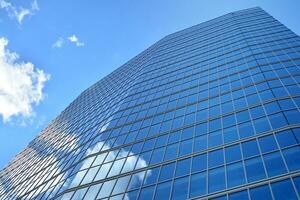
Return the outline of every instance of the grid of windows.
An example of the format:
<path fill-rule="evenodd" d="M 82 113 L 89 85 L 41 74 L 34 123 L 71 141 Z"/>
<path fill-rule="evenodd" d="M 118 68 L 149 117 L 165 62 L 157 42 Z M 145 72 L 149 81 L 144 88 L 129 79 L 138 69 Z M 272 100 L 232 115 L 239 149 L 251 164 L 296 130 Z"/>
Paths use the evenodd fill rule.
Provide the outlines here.
<path fill-rule="evenodd" d="M 268 199 L 280 199 L 284 196 L 290 199 L 298 199 L 300 194 L 300 57 L 300 38 L 260 8 L 253 8 L 234 12 L 170 35 L 164 38 L 85 91 L 72 103 L 0 173 L 0 199 L 59 199 L 66 200 L 89 199 L 189 199 L 197 198 L 220 199 L 261 199 L 262 195 Z"/>

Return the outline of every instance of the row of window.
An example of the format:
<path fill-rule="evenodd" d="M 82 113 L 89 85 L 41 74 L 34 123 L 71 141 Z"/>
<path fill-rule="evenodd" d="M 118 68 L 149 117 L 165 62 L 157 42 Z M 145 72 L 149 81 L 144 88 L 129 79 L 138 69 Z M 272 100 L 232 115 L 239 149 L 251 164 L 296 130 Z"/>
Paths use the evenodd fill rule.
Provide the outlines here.
<path fill-rule="evenodd" d="M 201 196 L 236 187 L 244 184 L 248 182 L 260 181 L 266 178 L 265 170 L 260 157 L 255 157 L 245 161 L 244 166 L 241 161 L 222 167 L 215 168 L 208 171 L 200 172 L 195 171 L 195 173 L 190 174 L 189 168 L 190 164 L 189 159 L 178 161 L 177 164 L 171 163 L 158 168 L 149 169 L 147 172 L 143 171 L 138 173 L 115 179 L 67 193 L 61 198 L 67 200 L 72 198 L 89 199 L 100 199 L 115 195 L 119 196 L 128 195 L 129 199 L 136 199 L 138 195 L 140 199 L 168 199 L 172 196 L 172 199 L 183 199 Z M 265 155 L 264 157 L 264 161 L 268 176 L 270 177 L 287 172 L 285 170 L 283 161 L 279 159 L 277 152 Z M 290 159 L 292 160 L 299 157 L 299 153 L 298 155 L 293 155 Z M 299 170 L 299 162 L 295 162 Z M 198 161 L 195 163 L 199 164 L 202 163 Z"/>

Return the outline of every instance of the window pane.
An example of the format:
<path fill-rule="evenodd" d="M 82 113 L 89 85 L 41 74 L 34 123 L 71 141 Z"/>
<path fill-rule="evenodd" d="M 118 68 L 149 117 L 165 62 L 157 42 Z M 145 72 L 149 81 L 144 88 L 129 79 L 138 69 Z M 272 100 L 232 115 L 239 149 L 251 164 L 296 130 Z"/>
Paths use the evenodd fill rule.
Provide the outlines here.
<path fill-rule="evenodd" d="M 268 176 L 270 177 L 278 175 L 286 172 L 286 170 L 281 156 L 279 152 L 273 152 L 275 153 L 268 154 L 263 156 L 267 172 Z"/>
<path fill-rule="evenodd" d="M 103 183 L 102 187 L 99 193 L 97 198 L 101 198 L 108 197 L 110 194 L 115 184 L 116 180 L 110 180 L 112 181 L 104 182 L 104 185 Z"/>
<path fill-rule="evenodd" d="M 238 134 L 237 128 L 234 126 L 235 127 L 231 127 L 223 130 L 224 140 L 225 145 L 227 143 L 231 143 L 229 142 L 235 141 L 239 139 Z"/>
<path fill-rule="evenodd" d="M 298 199 L 292 185 L 291 181 L 288 178 L 287 180 L 279 181 L 281 182 L 272 183 L 271 186 L 273 193 L 275 199 L 278 200 L 283 200 L 281 199 L 290 200 L 296 200 Z"/>
<path fill-rule="evenodd" d="M 248 194 L 246 190 L 244 191 L 243 191 L 235 193 L 229 194 L 228 197 L 229 200 L 248 200 L 249 198 L 248 199 Z"/>
<path fill-rule="evenodd" d="M 224 167 L 220 167 L 209 171 L 209 192 L 213 192 L 224 189 L 225 187 L 225 176 Z"/>
<path fill-rule="evenodd" d="M 273 135 L 269 135 L 269 136 L 259 138 L 260 150 L 261 148 L 262 153 L 265 153 L 271 151 L 276 150 L 278 149 L 275 139 Z"/>
<path fill-rule="evenodd" d="M 199 196 L 206 194 L 207 187 L 206 184 L 207 183 L 206 176 L 206 172 L 202 172 L 204 173 L 200 173 L 192 175 L 191 180 L 190 193 L 190 197 L 194 197 Z"/>
<path fill-rule="evenodd" d="M 256 157 L 245 161 L 245 164 L 247 176 L 248 182 L 251 182 L 263 179 L 266 177 L 262 161 L 260 157 Z"/>
<path fill-rule="evenodd" d="M 260 118 L 253 121 L 254 126 L 255 128 L 256 134 L 260 134 L 267 131 L 271 129 L 267 118 L 265 117 L 261 118 Z"/>
<path fill-rule="evenodd" d="M 185 177 L 183 178 L 175 179 L 173 187 L 172 198 L 173 199 L 179 199 L 177 200 L 185 199 L 187 198 L 188 190 L 189 177 Z"/>
<path fill-rule="evenodd" d="M 177 162 L 175 177 L 177 177 L 189 174 L 190 172 L 190 166 L 191 160 L 190 158 L 188 159 L 181 160 Z"/>
<path fill-rule="evenodd" d="M 243 166 L 242 162 L 238 162 L 227 166 L 227 183 L 228 187 L 231 187 L 243 184 L 244 182 L 245 184 L 245 178 Z"/>
<path fill-rule="evenodd" d="M 244 158 L 248 158 L 259 154 L 259 151 L 258 146 L 256 140 L 252 140 L 247 142 L 242 143 L 242 149 L 244 157 Z"/>
<path fill-rule="evenodd" d="M 300 147 L 298 146 L 284 150 L 283 151 L 283 155 L 285 159 L 287 165 L 290 171 L 294 171 L 300 169 Z"/>
<path fill-rule="evenodd" d="M 173 177 L 175 166 L 175 162 L 165 165 L 162 166 L 159 180 L 160 181 L 171 179 Z"/>
<path fill-rule="evenodd" d="M 179 144 L 177 143 L 175 144 L 173 144 L 169 146 L 167 146 L 165 154 L 164 160 L 168 160 L 175 159 L 177 156 Z"/>
<path fill-rule="evenodd" d="M 152 200 L 153 195 L 154 191 L 154 187 L 156 186 L 152 186 L 144 188 L 143 188 L 140 193 L 139 198 L 141 200 Z"/>
<path fill-rule="evenodd" d="M 297 141 L 294 135 L 291 130 L 285 130 L 287 131 L 278 132 L 276 135 L 276 137 L 280 147 L 282 148 L 285 147 L 292 145 L 297 144 Z"/>
<path fill-rule="evenodd" d="M 165 182 L 161 184 L 159 184 L 158 183 L 156 192 L 155 196 L 155 199 L 159 200 L 162 199 L 169 199 L 170 195 L 171 187 L 172 182 L 171 181 L 169 182 Z"/>
<path fill-rule="evenodd" d="M 203 154 L 201 155 L 200 155 L 193 157 L 192 162 L 192 172 L 198 172 L 203 170 L 207 168 L 207 154 Z"/>
<path fill-rule="evenodd" d="M 206 149 L 207 147 L 207 135 L 203 135 L 203 136 L 196 137 L 194 140 L 194 152 L 198 152 Z"/>
<path fill-rule="evenodd" d="M 209 167 L 213 167 L 218 166 L 224 164 L 224 160 L 223 149 L 218 150 L 214 151 L 208 153 L 208 165 Z"/>
<path fill-rule="evenodd" d="M 179 154 L 179 156 L 183 156 L 191 153 L 192 151 L 193 144 L 193 140 L 191 139 L 189 140 L 188 140 L 181 142 Z"/>
<path fill-rule="evenodd" d="M 160 167 L 156 167 L 158 168 L 155 168 L 148 170 L 145 177 L 146 177 L 144 181 L 144 185 L 149 185 L 157 182 L 157 181 L 159 174 Z"/>
<path fill-rule="evenodd" d="M 130 180 L 130 176 L 126 176 L 118 179 L 116 184 L 112 193 L 112 195 L 119 194 L 125 192 L 128 184 Z"/>
<path fill-rule="evenodd" d="M 300 193 L 300 177 L 299 176 L 293 179 L 293 180 L 296 188 L 298 192 L 299 195 Z"/>
<path fill-rule="evenodd" d="M 240 145 L 238 144 L 236 145 L 230 146 L 225 148 L 226 162 L 227 163 L 234 161 L 241 160 L 241 152 Z"/>
<path fill-rule="evenodd" d="M 272 198 L 269 186 L 267 185 L 263 186 L 257 187 L 256 188 L 250 189 L 250 195 L 252 200 L 258 200 L 262 199 L 267 200 L 272 200 Z"/>
<path fill-rule="evenodd" d="M 102 183 L 99 184 L 95 185 L 94 185 L 90 187 L 84 199 L 88 200 L 89 199 L 95 199 L 102 185 Z"/>

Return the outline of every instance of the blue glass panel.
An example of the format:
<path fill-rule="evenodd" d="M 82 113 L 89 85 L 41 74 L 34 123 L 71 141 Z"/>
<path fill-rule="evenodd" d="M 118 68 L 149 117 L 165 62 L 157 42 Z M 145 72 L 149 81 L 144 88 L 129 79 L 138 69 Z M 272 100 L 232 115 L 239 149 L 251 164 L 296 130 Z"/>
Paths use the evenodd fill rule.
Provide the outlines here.
<path fill-rule="evenodd" d="M 252 118 L 253 119 L 264 116 L 265 114 L 264 109 L 263 111 L 263 107 L 259 106 L 257 107 L 255 107 L 250 109 L 250 113 Z"/>
<path fill-rule="evenodd" d="M 144 181 L 144 185 L 149 185 L 157 182 L 158 177 L 159 175 L 160 167 L 156 167 L 158 168 L 153 168 L 147 171 Z"/>
<path fill-rule="evenodd" d="M 270 177 L 278 175 L 286 172 L 285 166 L 281 156 L 279 152 L 275 152 L 273 153 L 267 154 L 263 156 L 267 172 L 268 176 Z"/>
<path fill-rule="evenodd" d="M 284 114 L 286 117 L 289 124 L 299 124 L 300 122 L 300 112 L 297 110 L 291 110 L 289 111 L 285 111 Z"/>
<path fill-rule="evenodd" d="M 193 140 L 191 139 L 187 140 L 186 140 L 182 142 L 181 142 L 179 154 L 179 156 L 182 156 L 192 153 L 193 144 Z"/>
<path fill-rule="evenodd" d="M 245 178 L 243 166 L 242 162 L 237 162 L 239 163 L 230 164 L 232 165 L 227 165 L 227 186 L 230 187 L 236 186 L 245 183 Z"/>
<path fill-rule="evenodd" d="M 218 149 L 220 150 L 213 151 L 208 153 L 208 167 L 213 167 L 218 166 L 224 164 L 224 156 L 223 149 Z"/>
<path fill-rule="evenodd" d="M 188 198 L 187 197 L 188 193 L 189 177 L 182 177 L 184 178 L 175 179 L 173 187 L 172 198 L 173 199 L 177 199 L 179 200 Z"/>
<path fill-rule="evenodd" d="M 182 133 L 181 140 L 183 140 L 193 137 L 194 131 L 194 127 L 190 127 L 190 128 L 183 129 Z"/>
<path fill-rule="evenodd" d="M 139 190 L 134 190 L 136 191 L 132 191 L 125 194 L 128 198 L 128 199 L 132 200 L 136 200 L 137 199 Z M 88 197 L 87 200 L 89 199 Z M 90 199 L 92 199 L 91 197 Z"/>
<path fill-rule="evenodd" d="M 262 200 L 260 199 L 268 200 L 272 200 L 272 197 L 270 189 L 268 185 L 263 185 L 265 186 L 262 186 L 250 189 L 250 192 L 251 200 Z"/>
<path fill-rule="evenodd" d="M 207 134 L 208 130 L 207 129 L 207 123 L 203 123 L 198 125 L 195 127 L 195 135 L 202 135 Z"/>
<path fill-rule="evenodd" d="M 263 179 L 266 177 L 265 172 L 263 165 L 262 160 L 260 157 L 256 157 L 245 161 L 245 165 L 247 177 L 248 182 L 251 182 Z"/>
<path fill-rule="evenodd" d="M 234 161 L 241 160 L 242 156 L 241 157 L 241 152 L 240 145 L 238 144 L 236 145 L 230 146 L 225 148 L 225 152 L 226 162 L 227 163 Z"/>
<path fill-rule="evenodd" d="M 207 177 L 206 172 L 202 172 L 204 173 L 193 174 L 191 177 L 190 192 L 190 197 L 194 197 L 199 196 L 206 194 L 207 190 Z"/>
<path fill-rule="evenodd" d="M 189 158 L 187 159 L 181 160 L 177 162 L 176 170 L 175 175 L 175 177 L 177 177 L 189 174 L 190 172 L 191 163 L 191 159 Z"/>
<path fill-rule="evenodd" d="M 168 136 L 169 135 L 165 135 L 158 137 L 156 141 L 155 147 L 161 147 L 167 144 Z"/>
<path fill-rule="evenodd" d="M 155 144 L 155 139 L 150 139 L 152 140 L 148 140 L 144 143 L 143 150 L 143 151 L 147 151 L 153 149 Z"/>
<path fill-rule="evenodd" d="M 194 152 L 197 152 L 207 149 L 207 135 L 203 135 L 203 136 L 196 137 L 194 140 Z"/>
<path fill-rule="evenodd" d="M 179 145 L 178 143 L 174 144 L 173 144 L 166 147 L 166 150 L 164 160 L 168 160 L 175 159 L 177 157 Z"/>
<path fill-rule="evenodd" d="M 164 146 L 163 148 L 159 148 L 154 150 L 152 154 L 152 158 L 151 159 L 150 164 L 155 164 L 161 162 L 163 159 L 165 148 Z"/>
<path fill-rule="evenodd" d="M 162 199 L 169 199 L 170 195 L 170 194 L 172 183 L 170 180 L 169 182 L 165 182 L 157 185 L 156 193 L 155 195 L 155 199 L 159 200 Z"/>
<path fill-rule="evenodd" d="M 169 143 L 174 143 L 180 141 L 180 135 L 181 137 L 180 132 L 181 131 L 177 131 L 175 132 L 170 134 L 168 143 L 171 144 Z"/>
<path fill-rule="evenodd" d="M 228 127 L 232 126 L 236 124 L 236 120 L 234 115 L 232 114 L 233 115 L 229 115 L 227 116 L 222 118 L 223 126 L 224 127 Z"/>
<path fill-rule="evenodd" d="M 244 190 L 244 191 L 233 193 L 228 195 L 228 200 L 248 200 L 249 198 L 248 199 L 248 194 L 247 190 Z"/>
<path fill-rule="evenodd" d="M 260 134 L 267 131 L 271 130 L 271 128 L 269 124 L 268 119 L 266 117 L 262 117 L 262 118 L 257 119 L 253 121 L 254 126 L 256 133 L 256 134 Z"/>
<path fill-rule="evenodd" d="M 278 149 L 274 136 L 275 135 L 267 135 L 269 136 L 262 137 L 258 139 L 262 153 L 264 153 L 276 150 Z"/>
<path fill-rule="evenodd" d="M 242 143 L 242 150 L 244 157 L 244 158 L 248 158 L 259 154 L 259 150 L 258 145 L 256 140 L 252 140 L 247 142 Z"/>
<path fill-rule="evenodd" d="M 174 171 L 175 167 L 175 162 L 165 165 L 162 166 L 160 175 L 159 180 L 160 181 L 168 180 L 173 178 Z"/>
<path fill-rule="evenodd" d="M 225 145 L 227 143 L 229 143 L 235 141 L 239 139 L 237 128 L 235 126 L 233 127 L 227 128 L 223 130 L 224 140 Z"/>
<path fill-rule="evenodd" d="M 270 115 L 269 118 L 270 121 L 272 126 L 274 129 L 282 127 L 287 125 L 286 119 L 285 118 L 282 113 L 278 113 L 276 114 Z"/>
<path fill-rule="evenodd" d="M 223 138 L 222 131 L 220 130 L 218 131 L 213 132 L 208 135 L 208 146 L 209 148 L 222 145 L 223 143 Z"/>
<path fill-rule="evenodd" d="M 227 196 L 225 195 L 219 197 L 208 199 L 211 200 L 227 200 Z"/>
<path fill-rule="evenodd" d="M 213 169 L 209 171 L 209 184 L 208 189 L 209 187 L 209 192 L 213 192 L 218 191 L 224 189 L 225 189 L 225 174 L 224 167 L 220 167 L 220 168 Z"/>
<path fill-rule="evenodd" d="M 151 187 L 142 188 L 142 189 L 141 191 L 138 199 L 143 200 L 152 200 L 155 187 L 156 186 L 149 186 Z"/>
<path fill-rule="evenodd" d="M 281 110 L 277 102 L 275 101 L 276 102 L 267 103 L 269 104 L 264 104 L 264 106 L 268 115 L 274 113 L 278 111 L 282 111 Z M 274 123 L 276 123 L 275 121 Z"/>
<path fill-rule="evenodd" d="M 300 193 L 300 176 L 293 178 L 294 183 L 296 188 L 298 192 L 299 195 Z"/>
<path fill-rule="evenodd" d="M 246 111 L 248 110 L 236 113 L 236 118 L 238 123 L 245 122 L 250 120 L 250 116 L 248 111 Z"/>
<path fill-rule="evenodd" d="M 295 191 L 291 182 L 290 179 L 286 179 L 288 180 L 285 180 L 277 182 L 271 184 L 271 186 L 275 200 L 283 200 L 281 199 L 288 200 L 296 200 L 298 199 L 296 195 Z"/>
<path fill-rule="evenodd" d="M 276 135 L 276 137 L 280 147 L 282 148 L 285 147 L 292 145 L 297 144 L 297 141 L 294 135 L 291 130 L 285 130 L 287 131 L 278 132 Z"/>
<path fill-rule="evenodd" d="M 201 155 L 200 155 L 193 157 L 192 162 L 192 172 L 198 172 L 203 170 L 207 168 L 207 154 L 203 154 Z"/>
<path fill-rule="evenodd" d="M 247 123 L 240 124 L 238 125 L 239 131 L 239 135 L 241 139 L 247 138 L 252 136 L 255 135 L 253 127 L 251 122 L 245 122 Z"/>
<path fill-rule="evenodd" d="M 300 147 L 298 146 L 290 148 L 289 149 L 283 150 L 283 155 L 284 157 L 289 170 L 292 171 L 299 170 L 300 168 Z"/>

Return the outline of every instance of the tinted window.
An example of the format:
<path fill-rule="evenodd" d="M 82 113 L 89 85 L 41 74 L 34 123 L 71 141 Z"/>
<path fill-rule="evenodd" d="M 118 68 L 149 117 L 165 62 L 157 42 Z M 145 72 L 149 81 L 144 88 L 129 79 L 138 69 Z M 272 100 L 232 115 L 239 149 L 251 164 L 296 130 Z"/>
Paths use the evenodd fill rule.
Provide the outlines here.
<path fill-rule="evenodd" d="M 225 174 L 224 167 L 220 167 L 209 171 L 209 192 L 213 192 L 221 190 L 225 188 Z"/>
<path fill-rule="evenodd" d="M 245 179 L 244 170 L 243 166 L 241 162 L 239 162 L 227 166 L 227 183 L 228 187 L 231 187 L 239 185 L 245 183 Z"/>
<path fill-rule="evenodd" d="M 268 176 L 270 177 L 278 175 L 286 172 L 286 170 L 281 156 L 279 152 L 275 152 L 263 156 L 267 172 Z"/>
<path fill-rule="evenodd" d="M 259 154 L 259 151 L 258 146 L 256 140 L 252 140 L 247 142 L 242 143 L 242 149 L 244 157 L 245 158 L 251 157 Z"/>
<path fill-rule="evenodd" d="M 298 146 L 284 150 L 283 151 L 283 155 L 284 157 L 289 170 L 292 171 L 294 171 L 300 169 L 300 147 Z"/>
<path fill-rule="evenodd" d="M 200 155 L 193 157 L 192 162 L 192 172 L 198 172 L 203 170 L 207 168 L 207 154 L 203 154 L 201 155 Z"/>
<path fill-rule="evenodd" d="M 257 188 L 250 189 L 250 193 L 251 199 L 256 200 L 262 199 L 267 200 L 272 200 L 272 198 L 270 190 L 268 185 L 264 185 L 266 186 L 255 187 Z"/>
<path fill-rule="evenodd" d="M 298 199 L 295 192 L 293 188 L 293 186 L 290 180 L 288 179 L 286 180 L 274 183 L 271 184 L 271 186 L 273 193 L 275 199 L 278 200 L 286 199 L 287 200 L 294 200 Z"/>
<path fill-rule="evenodd" d="M 240 145 L 238 144 L 236 145 L 230 146 L 225 148 L 226 163 L 233 162 L 231 161 L 236 161 L 241 159 L 241 154 Z"/>
<path fill-rule="evenodd" d="M 171 186 L 172 182 L 170 180 L 169 182 L 165 182 L 157 185 L 156 193 L 155 195 L 155 199 L 159 200 L 162 199 L 169 199 L 170 195 L 171 188 L 172 184 Z"/>
<path fill-rule="evenodd" d="M 256 157 L 245 161 L 245 165 L 247 177 L 248 182 L 251 182 L 263 179 L 266 177 L 263 165 L 262 160 L 260 157 Z"/>
<path fill-rule="evenodd" d="M 207 187 L 206 182 L 207 184 L 206 176 L 206 172 L 201 173 L 195 174 L 191 176 L 190 194 L 190 197 L 202 196 L 200 195 L 206 194 Z"/>

